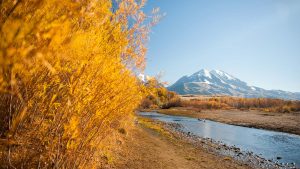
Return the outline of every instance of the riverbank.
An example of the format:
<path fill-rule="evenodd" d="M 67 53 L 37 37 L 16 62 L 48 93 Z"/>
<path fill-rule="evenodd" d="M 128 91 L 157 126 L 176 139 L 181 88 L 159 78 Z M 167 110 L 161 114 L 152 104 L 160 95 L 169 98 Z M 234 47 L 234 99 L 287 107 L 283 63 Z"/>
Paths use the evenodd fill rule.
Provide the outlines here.
<path fill-rule="evenodd" d="M 277 131 L 285 132 L 300 135 L 300 112 L 288 113 L 263 112 L 255 110 L 248 110 L 244 111 L 238 110 L 206 110 L 198 111 L 194 109 L 180 108 L 173 108 L 169 109 L 149 110 L 152 111 L 157 111 L 157 112 L 169 115 L 185 116 L 190 117 L 210 120 L 235 125 L 243 126 L 248 127 L 259 128 Z"/>
<path fill-rule="evenodd" d="M 139 118 L 139 124 L 132 128 L 122 140 L 119 150 L 115 152 L 115 161 L 110 165 L 107 164 L 105 168 L 124 168 L 137 169 L 141 168 L 146 169 L 160 168 L 167 169 L 183 168 L 196 169 L 212 168 L 217 169 L 249 169 L 250 167 L 244 164 L 239 163 L 230 157 L 216 154 L 200 146 L 196 146 L 183 140 L 179 136 L 164 129 L 161 124 L 156 123 L 148 119 Z"/>

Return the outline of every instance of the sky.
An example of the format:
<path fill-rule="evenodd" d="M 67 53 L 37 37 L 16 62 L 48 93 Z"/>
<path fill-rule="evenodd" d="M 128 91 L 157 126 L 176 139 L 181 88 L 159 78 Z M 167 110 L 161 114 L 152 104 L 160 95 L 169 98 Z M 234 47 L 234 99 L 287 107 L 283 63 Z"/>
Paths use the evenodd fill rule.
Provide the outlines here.
<path fill-rule="evenodd" d="M 148 45 L 147 64 L 145 74 L 153 76 L 162 73 L 162 81 L 166 81 L 171 85 L 182 76 L 191 74 L 204 68 L 209 70 L 216 69 L 222 70 L 248 83 L 248 84 L 267 89 L 278 89 L 296 92 L 300 92 L 300 0 L 226 0 L 148 0 L 147 4 L 144 9 L 147 14 L 154 8 L 159 7 L 161 12 L 166 14 L 157 26 L 153 27 Z"/>

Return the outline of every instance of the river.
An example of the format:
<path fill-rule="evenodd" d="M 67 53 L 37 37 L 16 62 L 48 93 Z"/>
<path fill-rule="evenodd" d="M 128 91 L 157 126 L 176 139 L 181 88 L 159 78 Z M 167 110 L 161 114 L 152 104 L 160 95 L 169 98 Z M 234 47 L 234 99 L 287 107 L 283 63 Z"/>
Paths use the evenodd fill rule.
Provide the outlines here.
<path fill-rule="evenodd" d="M 169 123 L 179 123 L 182 127 L 182 131 L 191 133 L 200 137 L 205 138 L 210 138 L 216 141 L 219 141 L 228 145 L 237 147 L 244 151 L 248 152 L 252 152 L 268 160 L 277 161 L 281 163 L 294 163 L 298 168 L 300 165 L 300 136 L 292 134 L 280 132 L 238 126 L 226 124 L 218 122 L 208 120 L 179 116 L 174 116 L 161 114 L 154 112 L 141 112 L 140 115 L 150 118 L 158 120 Z"/>

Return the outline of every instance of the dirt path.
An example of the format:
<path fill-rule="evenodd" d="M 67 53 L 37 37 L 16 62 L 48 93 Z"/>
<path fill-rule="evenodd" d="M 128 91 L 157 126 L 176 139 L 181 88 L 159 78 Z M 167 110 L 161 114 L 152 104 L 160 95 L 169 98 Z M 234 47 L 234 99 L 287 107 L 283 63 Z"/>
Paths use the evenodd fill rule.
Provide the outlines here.
<path fill-rule="evenodd" d="M 253 110 L 248 111 L 234 110 L 209 110 L 198 112 L 194 110 L 190 110 L 182 108 L 174 108 L 176 109 L 160 110 L 158 111 L 161 113 L 173 115 L 180 115 L 198 118 L 202 118 L 225 123 L 230 124 L 244 126 L 249 127 L 260 128 L 291 133 L 300 135 L 300 112 L 290 113 L 284 113 L 264 112 Z"/>
<path fill-rule="evenodd" d="M 115 164 L 115 168 L 142 169 L 201 169 L 244 169 L 249 167 L 235 162 L 231 158 L 227 157 L 223 157 L 209 153 L 204 150 L 200 148 L 196 148 L 190 144 L 183 142 L 179 140 L 171 140 L 165 136 L 151 129 L 139 125 L 130 132 L 131 134 L 126 137 L 125 138 L 122 145 L 121 152 L 118 153 L 118 158 Z"/>

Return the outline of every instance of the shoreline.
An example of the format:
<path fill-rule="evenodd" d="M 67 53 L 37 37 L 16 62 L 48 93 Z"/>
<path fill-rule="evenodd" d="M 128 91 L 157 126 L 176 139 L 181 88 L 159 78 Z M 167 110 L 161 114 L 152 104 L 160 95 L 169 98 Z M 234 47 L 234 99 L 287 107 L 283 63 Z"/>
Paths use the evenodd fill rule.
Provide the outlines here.
<path fill-rule="evenodd" d="M 206 144 L 198 142 L 201 146 L 197 145 L 191 141 L 192 139 L 179 132 L 175 132 L 176 126 L 177 125 L 164 123 L 158 121 L 138 116 L 138 122 L 128 133 L 122 140 L 122 143 L 119 151 L 114 153 L 117 158 L 116 158 L 114 163 L 103 168 L 124 168 L 137 169 L 142 168 L 146 169 L 159 168 L 169 169 L 182 168 L 201 169 L 205 168 L 224 169 L 242 169 L 261 168 L 259 167 L 252 167 L 235 159 L 228 155 L 222 155 L 214 151 L 217 147 L 213 146 L 210 139 L 205 140 Z"/>
<path fill-rule="evenodd" d="M 251 151 L 243 150 L 238 147 L 234 145 L 229 145 L 221 141 L 217 141 L 213 139 L 204 137 L 198 136 L 189 132 L 184 131 L 181 125 L 176 122 L 163 122 L 158 120 L 150 119 L 147 117 L 142 117 L 147 119 L 156 125 L 161 126 L 164 130 L 169 132 L 178 139 L 186 143 L 192 144 L 194 148 L 200 148 L 207 152 L 211 153 L 219 157 L 219 158 L 228 159 L 228 158 L 240 165 L 248 166 L 252 168 L 260 168 L 273 169 L 277 168 L 282 169 L 280 168 L 291 169 L 296 169 L 299 167 L 294 163 L 285 163 L 278 160 L 281 156 L 274 159 L 270 159 L 264 158 L 261 154 L 257 154 Z"/>
<path fill-rule="evenodd" d="M 227 124 L 245 127 L 251 128 L 262 129 L 272 131 L 282 132 L 296 135 L 300 136 L 300 112 L 290 113 L 282 113 L 264 112 L 256 110 L 249 110 L 245 111 L 239 110 L 205 110 L 200 112 L 192 109 L 178 108 L 172 108 L 168 109 L 144 110 L 142 111 L 156 112 L 168 115 L 182 116 L 195 118 L 204 119 Z"/>
<path fill-rule="evenodd" d="M 288 168 L 293 169 L 297 168 L 292 163 L 288 164 L 281 163 L 274 159 L 272 160 L 263 158 L 259 154 L 255 154 L 252 152 L 244 151 L 234 146 L 226 145 L 225 143 L 208 138 L 202 138 L 193 134 L 184 132 L 181 128 L 180 124 L 176 123 L 168 123 L 141 116 L 137 114 L 134 124 L 119 141 L 119 150 L 113 153 L 115 158 L 114 162 L 103 166 L 103 168 L 131 168 L 136 169 L 143 168 L 145 169 L 160 168 L 172 169 L 177 168 L 185 168 L 200 169 L 204 168 L 227 169 L 256 169 L 260 168 L 275 169 Z"/>
<path fill-rule="evenodd" d="M 175 122 L 176 123 L 170 123 L 162 122 L 157 120 L 153 120 L 159 125 L 162 125 L 165 129 L 180 137 L 183 141 L 190 143 L 196 147 L 200 147 L 205 149 L 206 151 L 211 152 L 221 157 L 229 157 L 236 161 L 238 163 L 249 166 L 252 168 L 263 168 L 270 169 L 277 168 L 296 169 L 296 166 L 293 164 L 281 163 L 276 160 L 269 160 L 262 157 L 250 151 L 243 151 L 239 148 L 235 146 L 231 146 L 224 143 L 220 141 L 216 141 L 210 138 L 204 138 L 199 136 L 184 132 L 179 124 Z"/>

